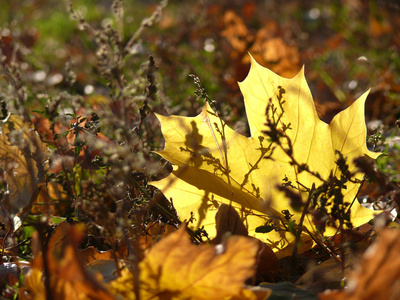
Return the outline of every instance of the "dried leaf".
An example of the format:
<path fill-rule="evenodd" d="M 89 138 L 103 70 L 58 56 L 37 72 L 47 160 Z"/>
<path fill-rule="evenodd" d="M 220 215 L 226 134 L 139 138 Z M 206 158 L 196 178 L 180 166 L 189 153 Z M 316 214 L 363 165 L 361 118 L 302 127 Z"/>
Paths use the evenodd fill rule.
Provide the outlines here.
<path fill-rule="evenodd" d="M 328 300 L 364 300 L 387 299 L 399 299 L 400 295 L 400 286 L 398 281 L 400 277 L 400 259 L 399 255 L 400 247 L 400 231 L 397 229 L 386 229 L 379 233 L 378 237 L 374 243 L 367 249 L 357 267 L 349 276 L 348 288 L 341 292 L 336 292 L 321 294 L 319 299 Z"/>
<path fill-rule="evenodd" d="M 248 47 L 252 39 L 250 33 L 242 19 L 238 16 L 231 10 L 229 10 L 223 15 L 223 20 L 225 27 L 221 34 L 225 38 L 226 38 L 229 43 L 234 51 L 231 52 L 232 59 L 237 59 L 241 57 L 248 49 Z"/>
<path fill-rule="evenodd" d="M 83 265 L 85 266 L 90 263 L 95 261 L 102 260 L 114 260 L 114 256 L 112 255 L 111 251 L 99 251 L 92 246 L 89 247 L 78 251 L 78 255 Z"/>
<path fill-rule="evenodd" d="M 253 54 L 255 59 L 264 65 L 269 67 L 274 72 L 284 77 L 292 77 L 296 75 L 301 66 L 300 61 L 300 55 L 296 46 L 286 44 L 281 37 L 269 37 L 269 33 L 265 34 L 265 31 L 269 32 L 269 28 L 263 28 L 256 34 L 254 45 L 250 48 L 249 52 Z M 243 56 L 243 63 L 250 63 L 248 56 Z"/>
<path fill-rule="evenodd" d="M 114 259 L 96 259 L 98 260 L 94 260 L 85 266 L 85 270 L 86 270 L 95 276 L 100 276 L 103 282 L 108 282 L 117 278 L 118 276 L 118 271 L 126 267 L 125 263 L 121 260 L 117 261 L 118 267 Z"/>
<path fill-rule="evenodd" d="M 280 299 L 284 300 L 289 299 L 314 300 L 318 299 L 317 295 L 305 289 L 299 287 L 290 282 L 285 281 L 277 283 L 261 283 L 260 286 L 264 288 L 267 288 L 271 290 L 271 299 Z"/>
<path fill-rule="evenodd" d="M 114 299 L 109 293 L 103 285 L 86 271 L 80 259 L 76 244 L 83 232 L 77 226 L 73 226 L 65 222 L 60 224 L 50 239 L 45 257 L 40 258 L 41 251 L 38 251 L 38 234 L 33 235 L 33 242 L 35 246 L 34 252 L 35 256 L 30 274 L 26 275 L 24 287 L 20 290 L 19 297 L 22 299 L 45 299 L 45 294 L 48 298 L 57 299 L 100 299 L 105 300 L 110 299 Z M 45 281 L 42 276 L 48 276 Z M 45 272 L 40 271 L 43 267 Z M 46 290 L 51 294 L 46 294 Z M 44 287 L 48 285 L 47 289 Z"/>
<path fill-rule="evenodd" d="M 139 243 L 140 247 L 144 250 L 149 248 L 150 246 L 161 238 L 175 231 L 176 229 L 175 227 L 169 224 L 164 224 L 160 222 L 156 222 L 154 223 L 150 223 L 147 227 L 145 232 L 144 235 L 139 238 Z"/>
<path fill-rule="evenodd" d="M 258 240 L 261 245 L 261 251 L 259 252 L 257 265 L 257 269 L 256 273 L 261 276 L 265 280 L 274 281 L 275 276 L 278 274 L 280 267 L 280 263 L 277 256 L 271 248 L 266 244 Z"/>
<path fill-rule="evenodd" d="M 0 221 L 9 225 L 9 218 L 14 218 L 14 231 L 20 226 L 30 209 L 35 198 L 38 184 L 43 181 L 45 173 L 45 162 L 49 153 L 47 147 L 42 141 L 31 125 L 25 124 L 21 117 L 14 115 L 9 115 L 6 119 L 0 122 L 0 165 L 1 169 L 0 180 L 7 182 L 7 191 L 1 201 Z M 18 214 L 18 218 L 13 217 Z"/>
<path fill-rule="evenodd" d="M 308 290 L 319 291 L 327 289 L 338 288 L 342 284 L 343 276 L 345 276 L 345 273 L 343 273 L 342 264 L 333 258 L 330 258 L 314 266 L 310 266 L 309 270 L 305 273 L 296 281 L 296 285 L 307 286 Z M 343 258 L 345 261 L 345 270 L 347 273 L 347 268 L 351 265 L 349 264 L 350 258 L 348 254 Z"/>
<path fill-rule="evenodd" d="M 11 286 L 17 283 L 18 283 L 21 272 L 21 271 L 25 269 L 25 272 L 28 268 L 28 263 L 26 262 L 20 262 L 16 263 L 8 262 L 2 262 L 2 264 L 0 264 L 0 289 L 4 288 L 7 284 Z"/>
<path fill-rule="evenodd" d="M 33 204 L 33 206 L 30 212 L 33 214 L 44 214 L 48 216 L 51 215 L 63 216 L 69 208 L 71 204 L 71 201 L 68 201 L 69 197 L 63 190 L 62 185 L 56 182 L 50 182 L 46 183 L 39 184 L 38 189 L 38 194 Z"/>
<path fill-rule="evenodd" d="M 242 288 L 244 281 L 253 275 L 258 251 L 258 242 L 244 237 L 233 236 L 227 240 L 225 244 L 220 247 L 206 246 L 199 247 L 191 243 L 184 227 L 153 247 L 144 260 L 140 263 L 141 277 L 141 288 L 145 296 L 155 295 L 152 291 L 156 290 L 156 295 L 165 295 L 179 293 L 181 298 L 218 299 L 238 294 Z"/>
<path fill-rule="evenodd" d="M 248 232 L 247 229 L 236 210 L 233 207 L 223 203 L 220 206 L 216 215 L 216 228 L 217 234 L 215 238 L 211 242 L 214 244 L 218 244 L 222 242 L 226 238 L 232 234 L 237 235 L 248 236 Z M 269 246 L 259 240 L 255 239 L 259 244 L 260 250 L 258 254 L 257 268 L 256 274 L 263 276 L 264 280 L 268 279 L 272 280 L 279 270 L 280 265 L 277 256 Z"/>
<path fill-rule="evenodd" d="M 243 292 L 243 285 L 246 279 L 252 276 L 255 272 L 255 267 L 259 245 L 257 241 L 249 238 L 238 236 L 230 236 L 225 243 L 215 246 L 206 245 L 198 246 L 192 244 L 183 225 L 179 230 L 169 235 L 154 246 L 139 265 L 140 283 L 139 287 L 141 299 L 222 299 L 232 297 L 236 299 L 259 299 L 255 292 Z M 133 290 L 133 274 L 124 270 L 122 277 L 110 283 L 111 289 L 115 293 L 134 299 Z"/>
<path fill-rule="evenodd" d="M 217 233 L 215 238 L 214 243 L 218 244 L 221 243 L 223 238 L 227 233 L 244 236 L 248 236 L 248 231 L 240 217 L 235 208 L 229 205 L 222 203 L 219 207 L 216 216 L 216 231 Z"/>

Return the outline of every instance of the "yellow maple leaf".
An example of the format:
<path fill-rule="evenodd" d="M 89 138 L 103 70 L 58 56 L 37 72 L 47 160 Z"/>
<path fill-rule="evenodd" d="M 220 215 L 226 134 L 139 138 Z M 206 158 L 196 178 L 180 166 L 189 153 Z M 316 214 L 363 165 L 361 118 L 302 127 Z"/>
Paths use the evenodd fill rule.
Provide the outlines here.
<path fill-rule="evenodd" d="M 254 275 L 259 249 L 259 244 L 257 240 L 241 236 L 231 236 L 222 244 L 216 246 L 208 245 L 197 246 L 192 244 L 183 225 L 181 228 L 160 241 L 149 251 L 144 259 L 139 263 L 139 292 L 142 299 L 253 299 L 266 299 L 271 290 L 261 290 L 257 296 L 257 290 L 244 289 L 244 281 Z M 133 287 L 134 275 L 125 269 L 122 276 L 110 283 L 110 291 L 127 299 L 134 299 Z"/>
<path fill-rule="evenodd" d="M 263 132 L 268 129 L 266 125 L 266 112 L 268 104 L 279 118 L 277 122 L 281 130 L 288 126 L 286 133 L 292 144 L 293 156 L 299 164 L 305 164 L 313 172 L 318 172 L 323 179 L 327 179 L 331 173 L 338 178 L 341 173 L 336 164 L 337 158 L 336 151 L 340 151 L 347 160 L 350 172 L 357 171 L 353 161 L 355 157 L 366 156 L 376 159 L 379 154 L 368 150 L 366 144 L 366 129 L 364 117 L 364 105 L 368 93 L 365 93 L 349 107 L 335 116 L 331 123 L 327 124 L 319 119 L 304 74 L 304 68 L 293 79 L 286 79 L 261 66 L 251 57 L 251 69 L 246 79 L 238 84 L 244 96 L 246 112 L 251 134 L 249 138 L 241 135 L 232 130 L 207 104 L 199 115 L 195 117 L 165 116 L 157 115 L 165 140 L 165 149 L 157 153 L 175 165 L 172 172 L 167 178 L 151 183 L 161 190 L 168 199 L 172 199 L 175 208 L 182 219 L 196 218 L 198 226 L 204 226 L 211 237 L 215 236 L 215 214 L 221 203 L 227 203 L 236 208 L 248 229 L 250 235 L 261 239 L 282 256 L 290 254 L 286 247 L 294 241 L 293 235 L 283 231 L 272 231 L 268 233 L 258 233 L 254 230 L 272 219 L 278 224 L 284 209 L 294 214 L 293 219 L 299 222 L 302 214 L 291 209 L 289 201 L 282 192 L 276 188 L 285 177 L 293 183 L 299 182 L 308 189 L 322 182 L 308 172 L 299 173 L 286 153 L 280 148 L 271 143 Z M 371 220 L 376 213 L 361 206 L 358 202 L 354 201 L 351 210 L 352 224 L 358 226 Z M 352 203 L 361 184 L 348 182 L 342 191 L 345 203 Z M 310 218 L 307 214 L 303 224 L 311 230 L 314 228 Z M 335 231 L 331 228 L 326 231 L 327 235 L 333 235 Z M 354 178 L 361 179 L 363 174 L 357 173 Z M 307 199 L 306 193 L 302 192 L 302 198 Z"/>

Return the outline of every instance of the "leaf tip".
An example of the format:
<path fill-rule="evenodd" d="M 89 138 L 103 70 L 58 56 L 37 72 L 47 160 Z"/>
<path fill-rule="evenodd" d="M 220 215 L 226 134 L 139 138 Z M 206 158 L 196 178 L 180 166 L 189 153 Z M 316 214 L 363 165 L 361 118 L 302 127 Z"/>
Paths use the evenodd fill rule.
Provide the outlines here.
<path fill-rule="evenodd" d="M 216 113 L 209 103 L 210 102 L 206 102 L 200 114 L 199 115 L 203 118 L 209 114 L 209 112 L 213 113 L 214 114 Z"/>
<path fill-rule="evenodd" d="M 163 116 L 159 114 L 154 112 L 154 114 L 159 122 L 161 122 L 161 119 Z"/>
<path fill-rule="evenodd" d="M 248 52 L 248 54 L 250 57 L 250 69 L 249 73 L 250 73 L 252 68 L 258 67 L 265 68 L 257 62 L 250 52 Z M 244 81 L 243 79 L 242 83 Z"/>
<path fill-rule="evenodd" d="M 304 76 L 305 72 L 305 65 L 303 64 L 299 72 L 299 74 L 303 75 L 304 77 L 305 75 Z"/>

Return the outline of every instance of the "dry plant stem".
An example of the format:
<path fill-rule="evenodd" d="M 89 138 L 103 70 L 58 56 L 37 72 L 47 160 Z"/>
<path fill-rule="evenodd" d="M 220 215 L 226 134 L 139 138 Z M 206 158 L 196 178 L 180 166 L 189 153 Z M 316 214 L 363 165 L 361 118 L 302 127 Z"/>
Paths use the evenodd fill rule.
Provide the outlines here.
<path fill-rule="evenodd" d="M 118 277 L 122 276 L 121 275 L 121 269 L 119 265 L 118 258 L 116 252 L 116 247 L 115 243 L 110 243 L 112 248 L 111 254 L 112 254 L 114 260 L 115 266 L 117 273 Z M 113 233 L 109 230 L 108 229 L 108 234 L 111 236 L 113 236 Z"/>
<path fill-rule="evenodd" d="M 2 244 L 1 258 L 2 258 L 3 257 L 6 246 L 6 241 L 9 235 L 12 233 L 13 229 L 13 223 L 11 219 L 9 219 L 9 228 L 6 234 L 3 239 Z M 2 259 L 0 261 L 0 265 L 4 264 Z"/>
<path fill-rule="evenodd" d="M 35 223 L 34 226 L 38 234 L 42 257 L 43 262 L 44 282 L 46 297 L 47 300 L 52 300 L 54 299 L 52 293 L 50 285 L 50 274 L 48 262 L 47 258 L 48 244 L 48 240 L 44 241 L 42 234 L 45 229 L 45 226 L 41 223 Z"/>
<path fill-rule="evenodd" d="M 166 7 L 168 3 L 168 1 L 167 0 L 163 0 L 157 7 L 156 9 L 149 18 L 144 19 L 141 23 L 140 27 L 137 29 L 135 33 L 130 39 L 124 48 L 123 56 L 124 55 L 125 56 L 131 54 L 133 45 L 135 44 L 143 32 L 145 28 L 152 26 L 161 16 L 162 12 L 162 9 Z"/>
<path fill-rule="evenodd" d="M 161 216 L 159 215 L 157 219 L 153 222 L 152 223 L 152 224 L 147 226 L 146 229 L 144 226 L 142 229 L 143 233 L 144 231 L 146 235 L 151 236 L 151 234 L 149 232 L 150 229 L 156 225 L 161 221 Z"/>
<path fill-rule="evenodd" d="M 41 153 L 39 152 L 40 147 L 38 139 L 30 138 L 30 141 L 36 150 L 37 151 L 32 153 L 31 148 L 28 144 L 23 147 L 17 146 L 24 156 L 32 159 L 27 160 L 26 168 L 29 173 L 30 182 L 29 182 L 31 190 L 36 192 L 31 195 L 29 203 L 16 215 L 19 217 L 28 214 L 38 193 L 37 186 L 35 186 L 35 177 L 38 182 L 42 182 L 45 177 L 45 167 L 43 163 L 43 158 L 40 157 Z M 21 78 L 17 67 L 18 65 L 15 61 L 15 56 L 12 60 L 10 66 L 7 66 L 5 58 L 4 45 L 0 42 L 0 52 L 1 70 L 7 79 L 9 84 L 13 88 L 16 98 L 15 102 L 14 104 L 18 114 L 22 116 L 24 124 L 21 126 L 30 126 L 31 122 L 25 102 L 27 97 L 22 86 Z M 35 165 L 37 170 L 37 174 L 35 174 L 33 163 Z"/>
<path fill-rule="evenodd" d="M 303 225 L 304 219 L 307 213 L 309 205 L 310 205 L 312 198 L 312 192 L 315 188 L 314 184 L 310 191 L 307 201 L 305 205 L 299 222 L 298 229 L 296 233 L 295 241 L 291 259 L 293 263 L 293 267 L 294 266 L 296 265 L 297 255 L 298 245 L 300 242 L 301 233 L 303 232 Z"/>
<path fill-rule="evenodd" d="M 229 173 L 230 173 L 228 157 L 228 152 L 225 133 L 225 128 L 226 124 L 224 124 L 220 115 L 219 112 L 217 112 L 220 122 L 222 129 L 220 132 L 221 137 L 222 141 L 225 160 L 225 175 L 227 178 L 229 184 L 231 184 L 231 181 Z"/>
<path fill-rule="evenodd" d="M 30 240 L 31 242 L 32 238 L 28 238 L 10 247 L 7 247 L 4 249 L 9 250 L 13 249 L 18 251 L 19 247 L 24 246 L 29 246 L 30 244 Z M 4 262 L 0 262 L 1 265 Z"/>
<path fill-rule="evenodd" d="M 206 91 L 199 78 L 195 74 L 190 74 L 189 77 L 193 78 L 194 83 L 199 87 L 194 93 L 200 98 L 205 99 L 216 112 L 215 116 L 219 118 L 221 129 L 217 129 L 217 131 L 220 135 L 222 140 L 223 154 L 224 161 L 225 165 L 222 169 L 223 172 L 227 178 L 228 183 L 231 184 L 231 179 L 229 173 L 230 173 L 228 155 L 228 150 L 225 131 L 226 124 L 223 123 L 222 115 L 220 111 L 216 105 L 216 101 L 211 99 L 208 95 Z M 211 123 L 207 122 L 209 127 L 211 129 Z M 245 181 L 242 185 L 242 189 L 245 183 Z M 210 113 L 214 115 L 211 111 Z M 213 130 L 210 131 L 213 132 Z"/>
<path fill-rule="evenodd" d="M 72 197 L 72 202 L 73 202 L 75 206 L 77 197 L 74 186 L 75 186 L 73 182 L 70 179 L 70 174 L 72 174 L 72 171 L 70 167 L 63 161 L 62 160 L 61 166 L 66 176 L 66 180 L 70 183 L 66 185 L 67 190 L 68 194 Z M 55 142 L 54 144 L 58 152 L 58 153 L 62 154 L 62 157 L 67 157 L 67 156 L 64 150 L 60 145 L 60 143 Z M 55 129 L 51 128 L 53 136 L 57 135 L 56 134 Z M 66 137 L 63 137 L 65 143 L 68 144 L 68 141 Z M 75 209 L 75 214 L 76 212 L 76 207 Z"/>
<path fill-rule="evenodd" d="M 340 253 L 340 258 L 335 254 L 331 253 L 334 258 L 340 263 L 342 271 L 342 277 L 344 277 L 345 267 L 345 258 L 346 260 L 345 254 L 345 250 L 343 246 L 344 240 L 345 240 L 343 236 L 344 234 L 342 228 L 343 230 L 343 222 L 344 221 L 340 220 L 339 226 L 333 237 L 336 237 L 337 234 L 340 233 L 340 242 L 342 246 L 340 249 L 341 255 Z M 362 187 L 365 182 L 365 177 L 361 182 L 360 186 L 355 197 L 345 213 L 346 214 L 347 214 L 353 205 L 356 200 L 357 202 L 357 196 L 359 193 Z M 325 245 L 325 249 L 329 249 L 330 248 Z"/>
<path fill-rule="evenodd" d="M 1 68 L 2 72 L 5 76 L 11 87 L 13 88 L 18 102 L 16 103 L 18 107 L 16 107 L 23 118 L 24 122 L 29 124 L 31 120 L 30 120 L 27 109 L 25 106 L 25 101 L 26 95 L 22 87 L 21 79 L 16 69 L 17 64 L 15 61 L 14 55 L 9 67 L 6 64 L 4 48 L 2 43 L 0 43 L 0 48 L 1 52 L 0 54 Z"/>
<path fill-rule="evenodd" d="M 340 227 L 341 233 L 340 240 L 341 248 L 340 246 L 341 260 L 341 264 L 342 278 L 344 277 L 345 273 L 345 260 L 346 262 L 345 249 L 344 244 L 345 238 L 344 236 L 345 234 L 342 229 L 344 223 L 340 222 Z"/>
<path fill-rule="evenodd" d="M 129 235 L 135 237 L 132 242 L 129 238 L 127 234 L 128 231 L 132 232 L 132 227 L 127 223 L 127 219 L 124 216 L 127 214 L 123 211 L 121 211 L 120 219 L 124 221 L 123 235 L 126 240 L 126 244 L 135 256 L 136 263 L 133 264 L 133 283 L 135 298 L 140 300 L 140 280 L 139 282 L 140 274 L 139 261 L 142 255 L 141 254 L 142 251 L 138 243 L 138 237 L 140 236 L 141 232 L 138 231 L 139 226 L 134 226 L 134 232 Z M 137 224 L 142 224 L 143 220 L 144 212 L 139 212 L 141 213 L 136 214 L 136 220 Z"/>
<path fill-rule="evenodd" d="M 84 18 L 81 14 L 77 12 L 73 9 L 72 0 L 68 0 L 67 4 L 67 8 L 70 15 L 73 19 L 80 23 L 83 27 L 91 36 L 95 36 L 97 32 L 90 24 L 86 22 Z"/>
<path fill-rule="evenodd" d="M 136 263 L 133 268 L 134 268 L 134 275 L 135 273 L 134 280 L 134 290 L 136 298 L 140 300 L 140 270 L 139 265 L 140 264 Z M 138 253 L 139 250 L 140 252 L 140 248 L 138 243 L 138 239 L 135 239 L 134 242 L 134 248 L 136 249 L 136 253 Z M 138 232 L 138 228 L 139 228 L 137 225 L 135 232 L 135 236 L 139 236 L 140 232 Z M 137 223 L 141 224 L 143 221 L 143 215 L 140 215 L 141 220 Z"/>
<path fill-rule="evenodd" d="M 114 2 L 112 6 L 114 15 L 116 20 L 117 30 L 119 38 L 118 43 L 121 46 L 123 41 L 123 18 L 124 14 L 123 5 L 124 0 L 118 0 Z M 121 50 L 122 47 L 120 47 Z"/>
<path fill-rule="evenodd" d="M 278 129 L 278 125 L 284 112 L 283 107 L 280 100 L 279 102 L 282 113 L 278 115 L 278 120 L 275 120 L 274 114 L 277 112 L 273 110 L 272 120 L 269 118 L 267 118 L 267 124 L 271 129 L 271 138 L 274 134 L 278 139 L 275 141 L 282 150 L 290 159 L 293 166 L 297 167 L 296 173 L 300 171 L 300 172 L 305 171 L 319 180 L 325 183 L 328 182 L 322 178 L 319 173 L 311 171 L 307 166 L 302 166 L 295 158 L 293 154 L 293 149 L 291 141 L 285 130 Z M 304 207 L 299 223 L 298 229 L 296 233 L 295 243 L 292 255 L 292 260 L 294 264 L 296 262 L 296 258 L 298 246 L 300 239 L 301 234 L 304 229 L 303 224 L 305 216 L 308 212 L 308 211 L 312 198 L 313 191 L 315 190 L 315 185 L 310 189 L 304 186 L 300 182 L 296 182 L 307 190 L 309 195 Z M 336 254 L 331 253 L 334 258 L 340 263 L 342 269 L 342 273 L 344 274 L 345 264 L 344 247 L 340 247 L 341 255 L 341 259 L 338 258 Z M 343 234 L 343 230 L 344 220 L 340 218 L 338 228 L 335 235 L 339 232 L 341 233 L 341 243 L 343 246 L 344 239 Z M 352 202 L 346 210 L 347 211 L 342 211 L 342 216 L 348 213 L 357 197 L 355 197 Z M 288 144 L 287 148 L 284 147 L 281 141 L 281 138 L 285 138 Z M 268 112 L 270 108 L 268 105 L 266 114 L 268 117 Z M 324 243 L 324 248 L 328 250 L 327 246 Z M 313 239 L 308 229 L 307 231 Z M 347 180 L 352 181 L 349 177 Z M 283 124 L 284 128 L 287 125 Z M 286 127 L 289 128 L 290 124 Z M 359 190 L 361 189 L 361 185 Z"/>
<path fill-rule="evenodd" d="M 304 186 L 299 182 L 296 183 L 300 185 L 307 190 L 309 195 L 304 207 L 302 213 L 299 223 L 298 229 L 296 233 L 295 241 L 291 259 L 295 266 L 297 258 L 296 260 L 297 255 L 298 245 L 300 241 L 301 233 L 303 232 L 304 228 L 315 242 L 316 240 L 311 234 L 308 229 L 303 226 L 305 216 L 308 212 L 309 207 L 312 199 L 312 194 L 315 189 L 315 183 L 311 189 Z M 288 144 L 288 148 L 283 147 L 283 146 L 279 139 L 276 142 L 280 148 L 284 151 L 291 161 L 291 164 L 298 167 L 300 169 L 301 165 L 295 158 L 293 154 L 292 146 L 290 138 L 287 136 L 286 132 L 279 130 L 281 137 L 283 137 L 287 140 Z M 328 246 L 323 243 L 317 243 L 323 246 L 328 252 L 332 254 L 332 257 L 340 263 L 342 269 L 342 273 L 344 274 L 345 266 L 344 247 L 340 247 L 341 253 L 341 258 L 338 258 L 336 254 L 330 250 Z M 310 170 L 306 167 L 301 170 L 305 171 L 319 180 L 323 182 L 326 182 L 319 174 Z M 342 230 L 344 221 L 341 219 L 339 222 L 339 226 L 335 234 L 335 235 L 339 232 L 341 232 L 341 244 L 343 244 L 344 238 L 343 240 Z M 276 127 L 278 122 L 269 120 L 266 121 L 271 125 Z M 283 113 L 278 116 L 278 121 L 280 120 L 283 114 Z M 352 202 L 347 211 L 350 209 L 356 198 Z M 284 109 L 281 107 L 282 111 Z"/>
<path fill-rule="evenodd" d="M 123 120 L 123 127 L 129 127 L 129 118 L 128 99 L 124 94 L 126 84 L 123 72 L 124 60 L 127 56 L 132 54 L 132 48 L 142 34 L 144 29 L 151 26 L 160 19 L 162 10 L 167 4 L 166 0 L 162 1 L 150 17 L 143 20 L 141 24 L 129 41 L 125 47 L 123 44 L 123 0 L 115 0 L 112 6 L 115 19 L 118 27 L 115 33 L 116 37 L 112 40 L 105 31 L 93 29 L 78 12 L 75 12 L 70 2 L 69 6 L 69 10 L 75 20 L 79 22 L 81 26 L 91 34 L 93 41 L 97 44 L 99 52 L 105 46 L 107 55 L 112 59 L 108 62 L 106 67 L 110 70 L 110 74 L 101 74 L 109 83 L 111 91 L 110 96 L 114 104 L 123 103 L 115 106 L 119 108 L 115 111 L 111 110 L 119 120 Z M 141 118 L 139 128 L 133 131 L 140 137 L 140 130 L 143 120 L 146 116 L 146 111 L 147 103 L 145 99 L 144 105 L 140 110 L 140 116 Z M 132 136 L 125 136 L 126 141 L 131 145 Z M 98 57 L 99 63 L 102 58 Z M 132 147 L 135 151 L 136 146 Z"/>
<path fill-rule="evenodd" d="M 339 258 L 335 251 L 331 249 L 329 245 L 327 245 L 324 243 L 319 239 L 305 227 L 303 229 L 306 231 L 315 242 L 318 245 L 322 248 L 326 250 L 331 256 L 334 259 L 341 265 L 342 263 L 342 261 L 340 257 Z"/>
<path fill-rule="evenodd" d="M 146 27 L 150 26 L 157 21 L 161 15 L 161 11 L 168 1 L 163 1 L 157 8 L 150 17 L 142 21 L 141 25 L 136 31 L 124 48 L 123 42 L 123 1 L 117 0 L 113 2 L 114 18 L 117 23 L 117 31 L 114 33 L 112 28 L 106 30 L 110 31 L 98 30 L 92 28 L 79 13 L 75 12 L 71 4 L 69 5 L 69 9 L 75 20 L 77 20 L 82 28 L 86 29 L 99 50 L 103 47 L 107 56 L 106 67 L 111 73 L 103 73 L 100 71 L 102 77 L 106 79 L 109 84 L 110 92 L 110 97 L 115 104 L 121 103 L 115 106 L 119 109 L 112 110 L 113 116 L 120 121 L 120 126 L 129 128 L 129 119 L 128 98 L 124 94 L 127 85 L 123 73 L 124 59 L 129 55 L 133 55 L 132 49 Z M 133 228 L 127 223 L 126 216 L 127 214 L 122 211 L 119 217 L 125 224 L 124 234 L 127 245 L 131 251 L 138 259 L 140 256 L 140 249 L 136 243 L 136 239 L 130 240 L 125 230 L 131 231 L 131 236 L 138 237 L 140 233 L 136 229 L 138 225 L 142 223 L 145 215 L 152 204 L 152 198 L 140 184 L 131 176 L 129 176 L 130 180 L 139 191 L 150 203 L 146 208 L 139 208 L 134 217 L 134 222 L 137 226 Z M 134 139 L 132 134 L 124 133 L 122 139 L 131 147 L 131 151 L 135 151 L 138 146 L 133 143 Z M 140 111 L 140 128 L 146 116 L 146 111 Z M 134 283 L 136 297 L 139 298 L 138 282 Z M 135 264 L 135 282 L 140 277 Z M 139 129 L 134 132 L 140 137 Z M 101 62 L 102 57 L 98 57 L 99 64 Z M 107 35 L 111 32 L 111 37 Z M 146 98 L 150 95 L 145 94 Z M 103 67 L 100 64 L 99 68 Z"/>
<path fill-rule="evenodd" d="M 149 203 L 148 207 L 150 208 L 155 205 L 157 205 L 160 209 L 161 207 L 164 212 L 166 212 L 169 217 L 171 217 L 170 221 L 171 220 L 175 217 L 171 215 L 171 213 L 167 211 L 158 203 L 161 199 L 163 197 L 163 193 L 158 193 L 153 197 Z M 193 240 L 200 244 L 202 242 L 191 229 L 187 226 L 187 230 Z M 185 166 L 179 169 L 177 173 L 177 177 L 179 177 L 179 173 L 180 174 L 186 171 L 189 166 L 190 165 L 185 165 Z M 174 180 L 175 179 L 170 179 L 168 183 L 165 187 L 165 191 L 166 190 L 173 184 Z M 177 219 L 178 223 L 182 223 L 178 220 Z"/>
<path fill-rule="evenodd" d="M 127 220 L 125 211 L 120 211 L 119 216 L 120 220 L 122 220 L 124 224 L 123 223 L 122 233 L 124 237 L 126 245 L 127 245 L 129 252 L 133 254 L 137 262 L 133 264 L 133 269 L 134 277 L 133 275 L 134 285 L 134 291 L 136 299 L 140 299 L 139 288 L 139 273 L 140 271 L 138 266 L 141 250 L 137 242 L 139 237 L 140 233 L 136 232 L 129 235 L 137 238 L 133 238 L 134 244 L 132 244 L 132 239 L 130 239 L 127 233 L 131 231 L 131 225 L 127 224 Z M 121 275 L 121 271 L 118 265 L 118 261 L 114 248 L 113 255 L 117 271 L 119 276 Z M 110 196 L 116 202 L 118 201 L 111 193 Z M 137 219 L 141 216 L 142 217 L 143 212 L 136 215 Z M 140 222 L 136 220 L 140 225 L 142 221 L 141 218 Z M 112 236 L 112 232 L 109 232 L 111 236 Z"/>
<path fill-rule="evenodd" d="M 130 175 L 129 178 L 140 191 L 145 197 L 151 201 L 152 197 L 148 194 L 146 190 L 138 183 L 132 175 Z M 158 199 L 154 201 L 155 204 L 167 214 L 167 216 L 172 218 L 173 217 L 169 211 L 168 211 L 158 203 Z M 151 208 L 152 206 L 151 202 L 150 202 L 148 206 L 148 208 Z M 147 206 L 146 209 L 144 210 L 147 210 Z M 145 211 L 141 212 L 144 213 L 144 212 Z"/>

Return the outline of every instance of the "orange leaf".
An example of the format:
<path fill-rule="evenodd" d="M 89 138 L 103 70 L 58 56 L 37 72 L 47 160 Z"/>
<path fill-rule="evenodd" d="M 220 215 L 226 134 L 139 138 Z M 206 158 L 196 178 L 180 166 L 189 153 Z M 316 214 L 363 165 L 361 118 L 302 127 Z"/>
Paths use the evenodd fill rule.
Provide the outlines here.
<path fill-rule="evenodd" d="M 368 248 L 354 272 L 349 275 L 349 279 L 348 288 L 342 292 L 336 292 L 321 294 L 319 299 L 328 300 L 363 300 L 386 299 L 398 299 L 400 294 L 400 286 L 398 282 L 400 275 L 400 258 L 399 254 L 400 248 L 400 231 L 396 229 L 385 229 L 379 235 L 375 242 Z"/>
<path fill-rule="evenodd" d="M 105 288 L 102 283 L 93 278 L 85 269 L 81 261 L 79 253 L 75 246 L 76 242 L 79 240 L 82 233 L 78 226 L 73 226 L 65 222 L 60 224 L 52 235 L 48 244 L 48 250 L 44 258 L 42 258 L 42 264 L 37 262 L 38 258 L 38 234 L 33 235 L 33 242 L 35 246 L 35 257 L 31 272 L 26 276 L 24 286 L 20 291 L 19 295 L 20 299 L 44 299 L 45 296 L 50 299 L 114 299 Z M 42 265 L 45 270 L 44 274 L 40 269 Z M 46 284 L 47 290 L 50 294 L 46 295 Z"/>
<path fill-rule="evenodd" d="M 47 147 L 41 140 L 39 136 L 33 129 L 31 125 L 26 123 L 21 117 L 14 115 L 9 115 L 5 120 L 0 121 L 0 167 L 4 173 L 7 184 L 7 189 L 5 195 L 1 201 L 0 222 L 8 224 L 13 217 L 15 231 L 20 226 L 29 212 L 36 194 L 38 184 L 44 180 L 46 161 L 49 154 Z"/>
<path fill-rule="evenodd" d="M 257 240 L 241 236 L 231 236 L 222 244 L 216 246 L 206 245 L 197 246 L 191 243 L 184 226 L 179 229 L 155 245 L 139 265 L 139 292 L 142 299 L 237 299 L 267 299 L 270 290 L 264 290 L 256 292 L 248 289 L 244 289 L 243 285 L 246 279 L 254 275 L 259 245 Z M 115 293 L 134 299 L 133 291 L 134 275 L 125 269 L 122 276 L 110 283 L 111 290 Z"/>

